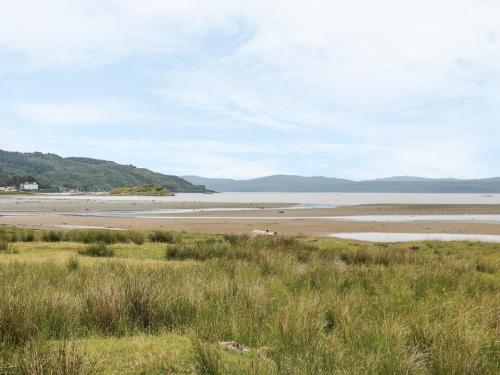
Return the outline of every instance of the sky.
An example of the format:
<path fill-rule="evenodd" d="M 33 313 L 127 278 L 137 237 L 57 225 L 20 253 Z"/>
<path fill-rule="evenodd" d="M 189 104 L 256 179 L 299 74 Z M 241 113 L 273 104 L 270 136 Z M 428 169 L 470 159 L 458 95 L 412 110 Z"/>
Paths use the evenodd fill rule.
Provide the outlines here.
<path fill-rule="evenodd" d="M 469 178 L 500 176 L 500 1 L 496 0 L 251 0 L 84 0 L 0 0 L 0 150 L 52 152 L 65 156 L 87 156 L 140 166 L 169 174 L 243 179 L 275 174 L 321 175 L 355 179 L 365 179 L 398 175 Z"/>

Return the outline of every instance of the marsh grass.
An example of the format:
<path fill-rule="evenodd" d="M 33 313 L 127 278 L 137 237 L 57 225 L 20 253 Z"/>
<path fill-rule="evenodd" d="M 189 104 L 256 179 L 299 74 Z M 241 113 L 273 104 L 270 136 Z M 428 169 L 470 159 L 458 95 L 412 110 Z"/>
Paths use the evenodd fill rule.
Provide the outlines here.
<path fill-rule="evenodd" d="M 35 241 L 35 232 L 31 230 L 15 228 L 3 227 L 5 228 L 0 228 L 0 241 L 9 242 L 31 242 Z"/>
<path fill-rule="evenodd" d="M 107 244 L 128 243 L 133 243 L 141 245 L 145 242 L 147 236 L 144 232 L 129 230 L 128 231 L 101 229 L 86 229 L 64 230 L 48 230 L 50 231 L 33 230 L 22 228 L 5 227 L 0 229 L 0 240 L 11 242 L 32 242 L 36 241 L 51 242 L 75 242 L 88 244 L 93 243 L 98 243 L 102 242 Z"/>
<path fill-rule="evenodd" d="M 111 248 L 105 243 L 101 242 L 102 243 L 93 243 L 78 251 L 79 254 L 82 255 L 96 257 L 110 257 L 114 256 L 114 250 Z"/>
<path fill-rule="evenodd" d="M 0 254 L 16 254 L 19 252 L 13 247 L 12 243 L 8 242 L 4 240 L 0 240 Z"/>
<path fill-rule="evenodd" d="M 500 369 L 500 298 L 499 247 L 477 244 L 473 247 L 459 243 L 437 243 L 421 244 L 417 252 L 405 245 L 381 245 L 326 241 L 311 244 L 294 237 L 250 238 L 246 236 L 203 236 L 175 234 L 175 243 L 165 245 L 148 243 L 135 249 L 152 248 L 161 255 L 146 262 L 118 257 L 104 260 L 72 257 L 66 262 L 44 261 L 15 261 L 0 267 L 0 356 L 5 359 L 6 366 L 18 366 L 14 359 L 24 355 L 23 348 L 34 340 L 47 344 L 54 341 L 89 337 L 134 337 L 138 334 L 157 335 L 170 332 L 192 338 L 191 360 L 193 369 L 204 374 L 343 374 L 359 373 L 497 374 Z M 216 344 L 222 341 L 235 341 L 249 348 L 251 352 L 228 355 Z M 108 244 L 90 244 L 82 249 L 93 254 L 110 248 Z M 154 368 L 175 368 L 159 360 Z M 24 249 L 34 245 L 23 243 L 15 246 Z M 120 243 L 112 247 L 120 255 Z"/>
<path fill-rule="evenodd" d="M 198 374 L 203 375 L 221 375 L 223 374 L 220 350 L 212 344 L 212 345 L 206 343 L 198 339 L 196 339 L 193 346 L 195 361 L 195 367 Z"/>
<path fill-rule="evenodd" d="M 149 239 L 151 242 L 162 243 L 166 243 L 173 244 L 177 242 L 177 237 L 174 233 L 167 231 L 154 231 L 150 233 L 149 234 Z"/>
<path fill-rule="evenodd" d="M 42 241 L 47 242 L 59 242 L 63 240 L 63 232 L 61 231 L 52 230 L 50 231 L 44 232 L 42 236 Z"/>
<path fill-rule="evenodd" d="M 87 360 L 83 354 L 74 345 L 63 343 L 57 346 L 49 345 L 37 342 L 30 342 L 21 349 L 15 359 L 15 365 L 11 367 L 11 373 L 31 375 L 42 375 L 46 374 L 55 375 L 86 375 L 95 374 L 95 360 Z"/>
<path fill-rule="evenodd" d="M 494 261 L 482 258 L 478 258 L 480 259 L 477 259 L 475 267 L 478 272 L 488 273 L 493 274 L 497 273 L 499 270 L 500 265 L 499 262 L 494 262 Z"/>
<path fill-rule="evenodd" d="M 104 243 L 109 245 L 119 243 L 125 243 L 132 242 L 140 245 L 144 243 L 145 237 L 141 232 L 135 231 L 104 230 L 72 230 L 64 232 L 63 240 L 69 242 L 79 242 L 88 244 L 93 243 Z"/>
<path fill-rule="evenodd" d="M 28 230 L 20 232 L 18 239 L 21 242 L 34 242 L 35 240 L 35 235 L 34 231 Z"/>
<path fill-rule="evenodd" d="M 221 242 L 215 242 L 211 243 L 185 243 L 177 244 L 167 247 L 165 254 L 165 258 L 168 260 L 184 260 L 188 259 L 199 260 L 203 260 L 226 257 L 230 255 L 231 249 L 227 243 Z"/>
<path fill-rule="evenodd" d="M 11 228 L 2 227 L 4 228 L 0 228 L 0 242 L 16 242 L 18 238 L 17 233 L 14 229 L 13 231 Z"/>
<path fill-rule="evenodd" d="M 69 271 L 76 271 L 80 267 L 80 263 L 77 257 L 78 256 L 71 256 L 67 261 L 67 267 Z"/>
<path fill-rule="evenodd" d="M 2 252 L 7 253 L 10 249 L 10 243 L 4 240 L 0 240 L 0 252 Z"/>

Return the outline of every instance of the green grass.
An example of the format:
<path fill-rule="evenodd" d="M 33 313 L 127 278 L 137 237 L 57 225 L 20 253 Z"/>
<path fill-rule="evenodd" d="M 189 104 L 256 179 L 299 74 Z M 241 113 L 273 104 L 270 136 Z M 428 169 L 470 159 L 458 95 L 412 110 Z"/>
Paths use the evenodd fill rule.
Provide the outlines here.
<path fill-rule="evenodd" d="M 0 240 L 11 242 L 31 242 L 35 241 L 52 242 L 61 242 L 96 243 L 102 243 L 111 244 L 132 242 L 141 245 L 149 235 L 139 231 L 135 231 L 131 230 L 127 231 L 113 230 L 89 230 L 85 229 L 69 230 L 53 230 L 47 231 L 33 230 L 22 228 L 2 227 L 0 230 Z M 156 231 L 158 236 L 166 235 L 173 236 L 170 232 Z"/>
<path fill-rule="evenodd" d="M 0 240 L 0 252 L 8 252 L 10 249 L 10 243 L 6 241 L 2 240 L 1 242 Z"/>
<path fill-rule="evenodd" d="M 96 257 L 110 257 L 114 256 L 114 250 L 104 243 L 94 243 L 96 244 L 91 244 L 86 246 L 85 248 L 78 251 L 80 255 Z"/>
<path fill-rule="evenodd" d="M 149 234 L 149 239 L 151 242 L 168 243 L 175 243 L 176 241 L 176 237 L 174 233 L 166 231 L 154 231 Z"/>
<path fill-rule="evenodd" d="M 9 191 L 0 191 L 0 196 L 3 195 L 10 196 L 15 195 L 13 196 L 22 195 L 33 195 L 33 193 L 27 192 Z"/>
<path fill-rule="evenodd" d="M 497 374 L 500 369 L 500 246 L 493 244 L 424 242 L 408 244 L 371 244 L 329 239 L 271 237 L 254 239 L 243 236 L 214 236 L 173 233 L 173 243 L 151 242 L 149 233 L 140 233 L 145 242 L 134 243 L 125 236 L 123 242 L 98 245 L 64 240 L 80 236 L 61 231 L 62 242 L 43 242 L 44 232 L 34 231 L 34 242 L 6 242 L 15 253 L 0 253 L 0 367 L 15 373 L 29 373 L 22 369 L 44 365 L 44 373 L 169 374 L 361 374 L 372 373 L 395 374 Z M 81 256 L 91 246 L 101 246 L 114 252 L 113 258 Z M 221 341 L 235 341 L 247 348 L 248 352 L 234 352 L 219 346 Z M 5 228 L 20 238 L 22 230 Z M 82 238 L 98 238 L 103 234 L 93 234 Z"/>
<path fill-rule="evenodd" d="M 164 187 L 157 185 L 142 185 L 144 186 L 126 187 L 122 187 L 113 189 L 110 193 L 110 195 L 115 195 L 136 196 L 170 196 L 175 195 L 171 191 Z"/>

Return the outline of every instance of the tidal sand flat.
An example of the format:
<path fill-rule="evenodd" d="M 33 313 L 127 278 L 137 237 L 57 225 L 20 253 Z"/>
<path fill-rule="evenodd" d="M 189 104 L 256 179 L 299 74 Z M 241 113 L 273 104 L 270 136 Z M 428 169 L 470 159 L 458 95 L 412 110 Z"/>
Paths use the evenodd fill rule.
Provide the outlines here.
<path fill-rule="evenodd" d="M 299 234 L 319 236 L 327 236 L 331 233 L 374 232 L 397 233 L 435 233 L 500 235 L 500 205 L 495 203 L 499 197 L 473 194 L 450 195 L 436 194 L 315 194 L 305 193 L 301 194 L 223 193 L 219 194 L 180 194 L 174 197 L 137 197 L 90 195 L 42 194 L 19 197 L 1 197 L 0 202 L 0 224 L 39 227 L 96 227 L 125 229 L 157 229 L 184 230 L 195 233 L 250 233 L 255 229 L 267 229 L 288 235 Z"/>

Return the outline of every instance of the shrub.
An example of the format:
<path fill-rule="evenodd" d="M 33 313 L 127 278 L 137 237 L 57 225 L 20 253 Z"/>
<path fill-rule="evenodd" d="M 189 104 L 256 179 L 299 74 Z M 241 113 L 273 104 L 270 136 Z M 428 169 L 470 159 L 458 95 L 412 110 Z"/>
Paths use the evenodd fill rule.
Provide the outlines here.
<path fill-rule="evenodd" d="M 92 244 L 88 245 L 85 249 L 79 250 L 79 254 L 88 256 L 99 257 L 110 257 L 114 256 L 114 250 L 112 249 L 104 243 L 95 243 L 97 244 Z"/>

